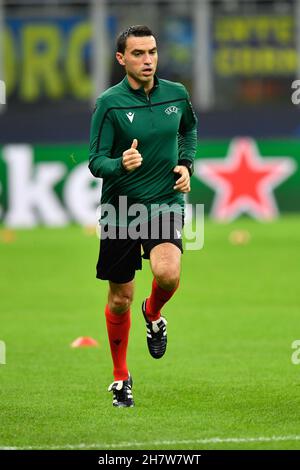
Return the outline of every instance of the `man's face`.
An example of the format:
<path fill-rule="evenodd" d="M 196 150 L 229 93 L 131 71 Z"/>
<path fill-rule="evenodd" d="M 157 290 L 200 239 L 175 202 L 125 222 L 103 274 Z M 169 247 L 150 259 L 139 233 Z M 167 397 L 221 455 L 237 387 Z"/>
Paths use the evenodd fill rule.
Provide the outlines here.
<path fill-rule="evenodd" d="M 130 36 L 127 39 L 124 54 L 117 52 L 116 57 L 119 63 L 124 66 L 127 74 L 139 84 L 145 84 L 152 81 L 156 71 L 158 58 L 156 42 L 153 36 L 138 37 Z"/>

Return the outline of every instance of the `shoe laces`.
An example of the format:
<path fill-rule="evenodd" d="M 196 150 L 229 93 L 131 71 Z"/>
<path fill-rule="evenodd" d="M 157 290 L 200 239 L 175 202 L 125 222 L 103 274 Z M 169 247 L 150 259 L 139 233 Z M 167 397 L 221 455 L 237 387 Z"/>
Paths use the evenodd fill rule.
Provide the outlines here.
<path fill-rule="evenodd" d="M 167 320 L 163 317 L 161 316 L 159 319 L 151 322 L 152 326 L 152 329 L 154 333 L 157 333 L 161 330 L 167 325 Z"/>
<path fill-rule="evenodd" d="M 115 381 L 108 387 L 108 391 L 110 392 L 112 391 L 117 398 L 123 400 L 127 398 L 132 398 L 132 394 L 131 385 L 129 382 L 129 379 L 125 381 Z"/>
<path fill-rule="evenodd" d="M 109 393 L 111 391 L 118 391 L 122 390 L 123 386 L 123 381 L 117 381 L 113 382 L 108 388 Z"/>

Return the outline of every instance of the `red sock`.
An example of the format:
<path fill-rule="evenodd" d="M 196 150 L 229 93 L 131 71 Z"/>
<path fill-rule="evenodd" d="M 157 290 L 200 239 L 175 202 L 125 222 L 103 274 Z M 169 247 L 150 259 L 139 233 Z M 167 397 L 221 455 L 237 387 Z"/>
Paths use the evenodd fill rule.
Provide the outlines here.
<path fill-rule="evenodd" d="M 124 380 L 128 380 L 128 370 L 126 360 L 127 347 L 131 322 L 130 317 L 130 309 L 122 314 L 118 315 L 110 311 L 108 305 L 106 305 L 105 310 L 106 322 L 110 346 L 113 363 L 114 366 L 113 373 L 115 381 Z"/>
<path fill-rule="evenodd" d="M 146 315 L 149 320 L 152 321 L 158 320 L 160 316 L 160 310 L 163 306 L 174 294 L 178 287 L 179 283 L 177 285 L 173 290 L 169 291 L 162 289 L 157 283 L 154 277 L 152 284 L 152 289 L 151 294 L 146 303 Z"/>

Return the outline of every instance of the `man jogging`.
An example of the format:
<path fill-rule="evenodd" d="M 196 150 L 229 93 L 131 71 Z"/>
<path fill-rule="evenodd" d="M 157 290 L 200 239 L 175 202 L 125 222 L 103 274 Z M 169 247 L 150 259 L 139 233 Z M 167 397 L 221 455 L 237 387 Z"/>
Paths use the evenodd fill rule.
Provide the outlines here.
<path fill-rule="evenodd" d="M 165 354 L 167 343 L 167 321 L 161 314 L 162 307 L 173 296 L 179 284 L 182 247 L 181 232 L 183 226 L 184 204 L 184 193 L 189 192 L 197 139 L 197 121 L 184 85 L 157 78 L 155 74 L 158 60 L 156 40 L 150 29 L 145 26 L 132 26 L 118 36 L 116 58 L 125 70 L 125 78 L 118 84 L 105 91 L 97 100 L 91 126 L 89 168 L 95 177 L 103 178 L 101 202 L 102 211 L 100 223 L 101 227 L 100 251 L 97 266 L 97 278 L 109 281 L 108 301 L 105 310 L 107 328 L 113 364 L 114 381 L 109 388 L 113 395 L 113 406 L 122 407 L 134 406 L 132 391 L 133 382 L 127 366 L 126 357 L 130 325 L 130 307 L 133 300 L 135 271 L 142 268 L 141 251 L 144 259 L 149 259 L 153 277 L 152 287 L 149 297 L 143 302 L 142 311 L 146 323 L 147 341 L 150 354 L 158 360 Z M 134 206 L 138 204 L 146 209 L 134 226 L 136 236 L 131 236 L 129 228 Z M 124 220 L 124 206 L 120 202 L 122 198 L 126 200 L 127 214 Z M 111 214 L 104 218 L 104 212 Z"/>

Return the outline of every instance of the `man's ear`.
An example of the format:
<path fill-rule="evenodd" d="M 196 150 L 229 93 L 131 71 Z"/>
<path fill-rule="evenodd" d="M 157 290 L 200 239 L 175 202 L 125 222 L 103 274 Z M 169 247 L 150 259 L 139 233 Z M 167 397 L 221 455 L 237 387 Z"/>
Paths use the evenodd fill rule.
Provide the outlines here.
<path fill-rule="evenodd" d="M 124 57 L 122 53 L 118 52 L 116 52 L 116 58 L 120 65 L 125 66 L 125 62 L 123 57 Z"/>

